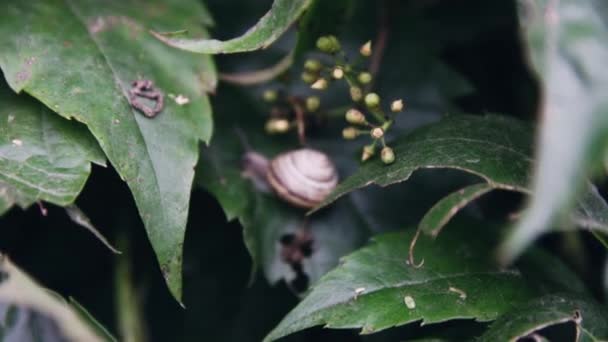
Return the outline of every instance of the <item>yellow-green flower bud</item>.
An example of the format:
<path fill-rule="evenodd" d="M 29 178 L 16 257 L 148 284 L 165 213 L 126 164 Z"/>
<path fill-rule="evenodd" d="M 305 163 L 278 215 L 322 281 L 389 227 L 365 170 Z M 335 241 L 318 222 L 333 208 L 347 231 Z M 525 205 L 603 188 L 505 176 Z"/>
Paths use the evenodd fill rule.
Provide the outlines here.
<path fill-rule="evenodd" d="M 306 109 L 310 112 L 314 112 L 318 110 L 320 106 L 320 101 L 319 97 L 315 96 L 311 96 L 307 98 L 306 99 L 306 103 L 305 101 Z"/>
<path fill-rule="evenodd" d="M 264 101 L 265 101 L 269 103 L 275 102 L 277 100 L 278 96 L 277 92 L 274 90 L 269 89 L 264 91 L 263 96 Z"/>
<path fill-rule="evenodd" d="M 347 111 L 345 117 L 346 121 L 352 124 L 356 124 L 359 125 L 365 123 L 366 121 L 364 114 L 359 111 L 359 110 L 352 108 Z"/>
<path fill-rule="evenodd" d="M 381 151 L 381 160 L 386 164 L 390 164 L 394 162 L 395 160 L 395 155 L 393 149 L 387 146 L 385 146 Z"/>
<path fill-rule="evenodd" d="M 322 67 L 322 65 L 320 61 L 315 59 L 309 59 L 305 61 L 304 68 L 307 71 L 314 73 L 316 73 L 320 71 Z"/>
<path fill-rule="evenodd" d="M 343 129 L 342 134 L 343 138 L 349 140 L 355 139 L 359 134 L 359 131 L 354 127 L 347 127 Z"/>
<path fill-rule="evenodd" d="M 308 72 L 303 72 L 301 76 L 303 82 L 304 82 L 307 84 L 311 84 L 316 81 L 317 77 L 315 74 Z"/>
<path fill-rule="evenodd" d="M 403 100 L 399 99 L 400 100 L 396 100 L 391 103 L 391 111 L 394 112 L 399 112 L 403 110 L 404 105 Z"/>
<path fill-rule="evenodd" d="M 380 97 L 375 93 L 370 93 L 365 96 L 365 104 L 369 107 L 378 107 L 380 103 Z"/>
<path fill-rule="evenodd" d="M 265 128 L 266 132 L 270 134 L 277 134 L 284 133 L 288 131 L 290 127 L 290 124 L 288 120 L 283 118 L 279 119 L 274 118 L 276 119 L 271 119 L 266 122 Z"/>
<path fill-rule="evenodd" d="M 364 45 L 362 45 L 359 51 L 362 56 L 367 57 L 371 56 L 372 52 L 372 46 L 371 41 L 367 41 Z"/>
<path fill-rule="evenodd" d="M 316 43 L 317 48 L 321 51 L 327 53 L 334 53 L 339 51 L 341 47 L 339 42 L 337 38 L 336 37 L 332 35 L 327 35 L 329 36 L 323 36 L 319 38 L 318 39 Z"/>
<path fill-rule="evenodd" d="M 318 78 L 311 86 L 311 88 L 317 90 L 323 90 L 327 89 L 328 85 L 328 84 L 327 80 L 323 78 Z"/>
<path fill-rule="evenodd" d="M 351 98 L 354 102 L 358 102 L 362 100 L 363 94 L 361 88 L 357 87 L 351 87 L 350 90 L 350 94 Z"/>
<path fill-rule="evenodd" d="M 332 73 L 332 77 L 335 79 L 342 79 L 344 76 L 344 70 L 341 68 L 339 67 L 337 67 L 333 69 Z"/>
<path fill-rule="evenodd" d="M 364 146 L 361 158 L 361 161 L 364 162 L 372 157 L 375 153 L 375 146 L 373 145 L 367 145 L 365 146 Z"/>
<path fill-rule="evenodd" d="M 383 129 L 379 127 L 375 127 L 370 131 L 371 137 L 375 139 L 379 139 L 383 137 L 384 135 L 384 131 Z"/>
<path fill-rule="evenodd" d="M 361 72 L 358 76 L 358 81 L 362 84 L 369 84 L 372 80 L 372 75 L 368 72 Z"/>

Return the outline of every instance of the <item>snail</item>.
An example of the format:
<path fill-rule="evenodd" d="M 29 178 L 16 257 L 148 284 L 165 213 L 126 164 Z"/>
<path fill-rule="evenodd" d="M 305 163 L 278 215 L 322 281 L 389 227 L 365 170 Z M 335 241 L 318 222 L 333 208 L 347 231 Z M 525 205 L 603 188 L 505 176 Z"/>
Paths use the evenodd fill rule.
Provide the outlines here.
<path fill-rule="evenodd" d="M 321 203 L 325 198 L 336 186 L 338 182 L 338 173 L 336 167 L 327 154 L 311 148 L 301 148 L 282 153 L 270 160 L 256 152 L 247 152 L 244 157 L 245 175 L 253 180 L 257 188 L 261 190 L 272 190 L 283 200 L 299 208 L 310 209 Z"/>

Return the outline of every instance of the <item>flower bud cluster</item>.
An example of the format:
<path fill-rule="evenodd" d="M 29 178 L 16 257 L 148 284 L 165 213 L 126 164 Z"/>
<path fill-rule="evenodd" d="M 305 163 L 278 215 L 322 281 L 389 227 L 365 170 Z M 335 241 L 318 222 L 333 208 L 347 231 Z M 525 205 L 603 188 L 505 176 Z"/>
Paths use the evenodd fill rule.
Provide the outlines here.
<path fill-rule="evenodd" d="M 393 100 L 390 104 L 390 111 L 384 112 L 381 96 L 374 92 L 369 92 L 375 77 L 369 70 L 359 65 L 373 55 L 372 42 L 368 41 L 359 48 L 359 56 L 354 63 L 349 62 L 338 38 L 332 35 L 318 37 L 316 44 L 317 49 L 326 56 L 319 55 L 304 62 L 301 78 L 313 91 L 325 91 L 335 82 L 345 81 L 348 85 L 350 98 L 355 103 L 343 116 L 349 125 L 342 130 L 343 139 L 352 140 L 365 135 L 371 139 L 371 143 L 363 146 L 361 157 L 362 162 L 368 160 L 376 155 L 378 150 L 382 162 L 386 164 L 392 164 L 396 158 L 394 150 L 386 144 L 385 138 L 394 122 L 396 114 L 404 110 L 404 102 L 400 99 Z M 272 115 L 266 124 L 266 132 L 273 134 L 284 133 L 302 124 L 302 115 L 293 115 L 293 98 L 290 108 L 284 109 L 280 111 L 275 109 L 285 102 L 280 93 L 272 90 L 266 90 L 263 95 L 265 101 L 274 105 L 273 112 L 279 112 L 279 115 Z M 300 108 L 307 113 L 320 113 L 321 101 L 317 95 L 299 99 Z M 328 63 L 327 54 L 332 61 Z"/>

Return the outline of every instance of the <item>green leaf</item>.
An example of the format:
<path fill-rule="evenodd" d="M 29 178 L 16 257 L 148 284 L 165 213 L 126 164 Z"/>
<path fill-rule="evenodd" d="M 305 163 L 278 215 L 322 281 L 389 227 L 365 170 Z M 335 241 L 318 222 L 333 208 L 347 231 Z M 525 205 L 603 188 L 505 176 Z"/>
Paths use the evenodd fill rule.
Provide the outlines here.
<path fill-rule="evenodd" d="M 157 38 L 169 45 L 177 48 L 193 52 L 208 54 L 233 53 L 251 51 L 266 48 L 282 35 L 289 27 L 293 22 L 297 20 L 310 4 L 312 0 L 275 0 L 271 8 L 259 21 L 256 25 L 249 29 L 246 33 L 239 37 L 224 41 L 212 39 L 172 38 L 161 33 L 152 32 Z"/>
<path fill-rule="evenodd" d="M 608 13 L 598 2 L 590 0 L 567 0 L 561 1 L 535 0 L 523 2 L 521 20 L 534 65 L 539 74 L 543 88 L 543 100 L 539 107 L 539 117 L 543 118 L 539 136 L 538 166 L 534 173 L 533 193 L 528 210 L 501 248 L 501 256 L 506 262 L 515 258 L 540 235 L 551 229 L 552 224 L 560 218 L 560 214 L 573 205 L 576 193 L 582 187 L 590 167 L 600 165 L 608 148 L 608 103 L 606 96 L 608 89 L 608 75 L 604 64 L 608 56 Z"/>
<path fill-rule="evenodd" d="M 4 336 L 8 340 L 28 340 L 32 337 L 38 336 L 41 340 L 96 341 L 114 340 L 106 333 L 100 333 L 98 325 L 90 325 L 90 321 L 81 317 L 79 311 L 74 309 L 62 298 L 48 290 L 43 288 L 10 262 L 7 257 L 0 255 L 0 317 L 5 317 L 4 323 L 0 322 Z"/>
<path fill-rule="evenodd" d="M 433 236 L 437 236 L 441 230 L 452 218 L 456 213 L 473 201 L 494 189 L 490 184 L 485 183 L 481 183 L 468 186 L 453 193 L 445 197 L 432 207 L 425 215 L 420 222 L 419 229 L 428 234 Z"/>
<path fill-rule="evenodd" d="M 541 297 L 514 309 L 498 318 L 484 335 L 480 337 L 479 341 L 494 341 L 501 340 L 516 341 L 549 326 L 571 322 L 577 324 L 577 332 L 582 341 L 599 341 L 608 339 L 608 314 L 605 309 L 590 298 L 569 294 L 554 294 Z"/>
<path fill-rule="evenodd" d="M 446 116 L 440 122 L 421 127 L 391 143 L 396 155 L 395 163 L 387 166 L 378 159 L 371 160 L 340 184 L 317 209 L 324 207 L 353 190 L 373 184 L 385 186 L 407 180 L 415 170 L 423 168 L 450 168 L 464 171 L 481 177 L 492 187 L 508 190 L 527 191 L 528 171 L 531 167 L 531 139 L 530 128 L 521 122 L 507 117 L 492 115 L 483 117 L 467 115 Z"/>
<path fill-rule="evenodd" d="M 41 1 L 21 1 L 11 0 L 0 3 L 0 12 L 6 15 L 0 23 L 0 66 L 13 90 L 27 92 L 64 117 L 73 118 L 86 124 L 117 171 L 130 187 L 166 280 L 173 295 L 179 300 L 181 296 L 181 255 L 194 167 L 197 161 L 199 139 L 208 142 L 212 133 L 211 110 L 205 92 L 216 86 L 215 71 L 210 57 L 191 54 L 167 47 L 149 34 L 148 29 L 165 30 L 180 25 L 186 25 L 196 32 L 204 33 L 199 23 L 209 16 L 195 1 L 182 6 L 168 1 L 160 8 L 134 1 Z M 151 120 L 131 107 L 127 94 L 134 80 L 150 79 L 165 95 L 164 108 L 158 116 Z M 180 105 L 169 96 L 181 95 L 189 99 L 189 103 Z"/>
<path fill-rule="evenodd" d="M 83 125 L 65 120 L 57 116 L 37 101 L 26 95 L 15 95 L 1 79 L 0 82 L 0 215 L 15 203 L 24 209 L 36 201 L 43 200 L 57 205 L 64 206 L 71 204 L 81 191 L 90 173 L 92 162 L 101 165 L 105 165 L 105 157 L 96 142 Z"/>
<path fill-rule="evenodd" d="M 265 115 L 256 110 L 256 105 L 248 102 L 247 98 L 233 88 L 225 87 L 217 95 L 223 113 L 217 119 L 215 143 L 201 151 L 201 165 L 197 170 L 197 184 L 211 192 L 219 201 L 229 220 L 237 218 L 244 227 L 244 241 L 253 259 L 254 267 L 261 266 L 267 279 L 272 283 L 284 279 L 288 281 L 293 279 L 293 271 L 281 258 L 281 238 L 286 235 L 295 233 L 300 229 L 308 226 L 314 239 L 312 256 L 303 260 L 303 268 L 310 281 L 314 281 L 337 264 L 340 257 L 360 246 L 368 236 L 368 226 L 357 213 L 351 203 L 345 203 L 307 219 L 304 211 L 294 208 L 278 199 L 274 194 L 260 191 L 254 187 L 251 180 L 243 176 L 242 156 L 251 148 L 269 158 L 280 152 L 295 147 L 294 141 L 284 137 L 273 138 L 265 134 L 263 128 Z M 248 108 L 247 115 L 243 115 L 242 108 Z"/>
<path fill-rule="evenodd" d="M 396 161 L 390 165 L 385 165 L 379 160 L 373 160 L 365 164 L 352 175 L 341 183 L 313 212 L 326 206 L 342 196 L 356 189 L 375 184 L 386 186 L 407 180 L 415 170 L 426 168 L 444 168 L 460 170 L 477 176 L 484 180 L 490 188 L 515 191 L 529 194 L 529 174 L 532 167 L 532 139 L 531 128 L 517 120 L 503 116 L 489 115 L 483 117 L 467 115 L 446 116 L 440 122 L 421 127 L 391 143 L 396 155 Z M 608 231 L 608 206 L 592 184 L 591 183 L 582 195 L 571 217 L 576 224 L 584 227 Z M 426 233 L 440 228 L 440 225 L 432 225 L 425 228 Z M 453 197 L 440 204 L 438 210 L 455 198 Z M 436 213 L 430 213 L 428 219 L 434 218 Z M 442 216 L 449 219 L 450 215 L 443 212 Z M 443 223 L 435 220 L 436 224 Z"/>
<path fill-rule="evenodd" d="M 98 335 L 103 336 L 106 341 L 110 341 L 114 342 L 116 340 L 107 329 L 107 328 L 102 325 L 94 316 L 75 299 L 71 297 L 68 297 L 69 303 L 74 311 L 79 314 L 80 317 L 88 323 L 91 328 L 95 329 Z"/>
<path fill-rule="evenodd" d="M 532 294 L 520 273 L 515 270 L 498 269 L 491 261 L 493 250 L 486 237 L 493 235 L 484 228 L 461 225 L 449 230 L 436 241 L 426 238 L 419 240 L 416 249 L 417 257 L 426 259 L 424 265 L 419 269 L 405 263 L 408 258 L 407 246 L 413 236 L 413 231 L 406 233 L 393 233 L 377 236 L 372 244 L 357 251 L 344 259 L 341 265 L 324 276 L 301 303 L 285 317 L 283 321 L 266 337 L 265 341 L 272 341 L 289 334 L 310 327 L 320 325 L 330 328 L 362 328 L 361 333 L 366 334 L 420 320 L 424 324 L 442 322 L 453 319 L 473 318 L 479 321 L 491 321 L 508 310 L 526 302 Z M 473 234 L 476 239 L 462 239 Z"/>

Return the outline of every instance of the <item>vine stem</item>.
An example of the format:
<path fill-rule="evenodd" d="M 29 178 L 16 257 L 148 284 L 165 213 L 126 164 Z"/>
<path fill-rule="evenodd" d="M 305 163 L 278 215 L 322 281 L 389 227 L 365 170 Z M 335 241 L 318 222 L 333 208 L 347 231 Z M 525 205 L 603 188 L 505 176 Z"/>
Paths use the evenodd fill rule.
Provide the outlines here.
<path fill-rule="evenodd" d="M 415 235 L 414 236 L 411 241 L 409 246 L 408 257 L 408 264 L 415 268 L 419 268 L 423 266 L 424 264 L 424 259 L 422 259 L 420 263 L 416 265 L 414 254 L 414 250 L 421 231 L 422 230 L 418 228 Z"/>

